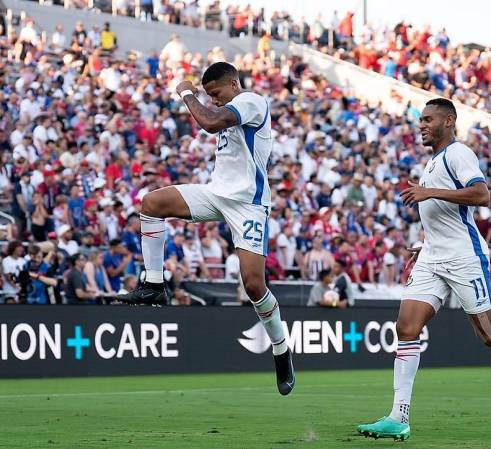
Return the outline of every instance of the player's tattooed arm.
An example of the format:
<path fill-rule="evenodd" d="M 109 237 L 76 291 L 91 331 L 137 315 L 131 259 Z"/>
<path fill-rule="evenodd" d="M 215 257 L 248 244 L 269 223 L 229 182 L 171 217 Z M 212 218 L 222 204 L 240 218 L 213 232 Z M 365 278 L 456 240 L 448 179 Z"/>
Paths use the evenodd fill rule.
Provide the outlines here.
<path fill-rule="evenodd" d="M 218 108 L 209 108 L 203 105 L 195 96 L 189 95 L 184 97 L 184 101 L 191 114 L 201 127 L 210 133 L 216 133 L 224 129 L 237 125 L 238 123 L 236 115 L 231 111 L 224 107 Z"/>
<path fill-rule="evenodd" d="M 488 206 L 490 202 L 489 190 L 484 182 L 478 182 L 468 187 L 455 190 L 431 188 L 424 187 L 410 182 L 410 187 L 402 191 L 400 195 L 405 206 L 411 206 L 417 203 L 431 198 L 450 202 L 455 204 L 471 206 Z"/>
<path fill-rule="evenodd" d="M 229 127 L 237 125 L 238 121 L 236 115 L 231 111 L 223 107 L 219 108 L 209 108 L 205 106 L 194 96 L 197 92 L 196 88 L 190 81 L 184 80 L 176 88 L 176 92 L 180 95 L 189 90 L 193 95 L 185 95 L 183 99 L 191 114 L 201 127 L 210 133 L 216 133 Z"/>

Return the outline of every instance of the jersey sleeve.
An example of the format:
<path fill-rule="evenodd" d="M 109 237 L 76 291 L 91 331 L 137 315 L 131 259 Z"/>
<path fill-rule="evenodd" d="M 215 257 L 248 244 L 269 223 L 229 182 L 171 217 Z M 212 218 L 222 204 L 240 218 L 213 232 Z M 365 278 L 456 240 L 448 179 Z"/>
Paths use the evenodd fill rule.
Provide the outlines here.
<path fill-rule="evenodd" d="M 238 95 L 229 102 L 224 107 L 233 112 L 236 116 L 238 121 L 238 125 L 244 125 L 259 126 L 266 119 L 267 107 L 266 102 L 260 96 L 250 93 L 244 93 Z"/>
<path fill-rule="evenodd" d="M 450 169 L 450 173 L 452 177 L 455 177 L 458 187 L 468 187 L 478 182 L 485 182 L 484 176 L 480 168 L 478 159 L 474 152 L 469 148 L 465 146 L 459 146 L 459 147 L 447 152 L 448 162 Z M 459 182 L 462 186 L 458 185 Z"/>

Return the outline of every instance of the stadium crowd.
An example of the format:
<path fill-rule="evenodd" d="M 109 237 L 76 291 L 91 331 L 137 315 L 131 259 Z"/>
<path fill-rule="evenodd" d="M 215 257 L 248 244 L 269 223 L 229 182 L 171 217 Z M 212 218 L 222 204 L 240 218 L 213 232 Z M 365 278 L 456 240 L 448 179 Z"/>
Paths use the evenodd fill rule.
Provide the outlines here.
<path fill-rule="evenodd" d="M 198 84 L 204 67 L 225 57 L 218 46 L 205 55 L 189 53 L 177 35 L 161 51 L 139 60 L 132 53 L 122 60 L 114 54 L 118 39 L 107 23 L 100 29 L 85 30 L 83 23 L 66 32 L 60 24 L 45 42 L 29 17 L 18 35 L 5 36 L 0 42 L 0 200 L 2 209 L 15 216 L 15 224 L 0 225 L 0 236 L 3 242 L 1 289 L 8 300 L 41 303 L 60 302 L 61 285 L 67 302 L 99 303 L 101 297 L 134 288 L 142 267 L 138 214 L 143 196 L 153 189 L 179 183 L 207 183 L 213 166 L 216 138 L 199 129 L 175 92 L 175 86 L 185 78 Z M 238 55 L 233 62 L 239 70 L 243 86 L 267 97 L 271 104 L 274 145 L 269 174 L 273 198 L 269 223 L 269 254 L 266 260 L 268 280 L 295 278 L 317 281 L 321 272 L 334 267 L 347 273 L 361 291 L 365 282 L 392 284 L 405 281 L 406 246 L 421 244 L 421 227 L 417 210 L 404 207 L 399 197 L 400 191 L 419 178 L 430 155 L 421 145 L 417 130 L 419 111 L 409 104 L 404 104 L 395 92 L 387 107 L 373 106 L 315 74 L 297 57 L 271 60 L 266 51 L 262 58 L 252 54 Z M 179 287 L 183 279 L 238 279 L 238 261 L 225 223 L 190 224 L 180 220 L 169 220 L 164 266 L 178 304 L 188 304 L 190 299 Z M 484 174 L 490 175 L 491 132 L 477 125 L 468 131 L 466 143 L 478 152 Z M 477 223 L 487 242 L 491 242 L 491 221 L 487 207 L 476 213 Z M 203 92 L 199 99 L 208 102 Z"/>
<path fill-rule="evenodd" d="M 265 13 L 264 8 L 255 10 L 249 5 L 242 7 L 230 5 L 226 8 L 222 7 L 219 0 L 203 5 L 197 0 L 165 0 L 161 1 L 141 0 L 141 20 L 159 20 L 169 23 L 220 30 L 226 29 L 231 37 L 250 34 L 281 40 L 287 40 L 311 45 L 323 52 L 363 67 L 403 81 L 482 110 L 491 110 L 491 50 L 474 45 L 466 46 L 452 43 L 445 29 L 433 31 L 428 27 L 416 29 L 408 22 L 403 21 L 392 27 L 385 25 L 368 23 L 356 28 L 353 23 L 354 11 L 340 16 L 335 10 L 329 19 L 320 15 L 308 22 L 304 17 L 299 18 L 284 10 L 273 11 L 269 17 Z M 135 2 L 131 0 L 116 0 L 114 4 L 116 13 L 127 15 L 135 15 Z M 100 1 L 95 0 L 94 7 L 111 12 L 112 3 L 106 0 Z M 72 6 L 87 7 L 87 0 L 72 1 Z"/>

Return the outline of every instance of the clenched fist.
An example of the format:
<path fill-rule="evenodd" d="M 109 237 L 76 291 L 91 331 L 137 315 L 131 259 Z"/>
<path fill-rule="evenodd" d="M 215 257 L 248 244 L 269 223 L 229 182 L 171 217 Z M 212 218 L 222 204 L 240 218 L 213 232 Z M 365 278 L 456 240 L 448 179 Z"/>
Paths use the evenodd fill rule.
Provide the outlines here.
<path fill-rule="evenodd" d="M 187 90 L 191 90 L 195 95 L 198 91 L 197 88 L 189 81 L 185 80 L 178 84 L 178 85 L 176 88 L 176 93 L 180 95 L 183 91 Z"/>

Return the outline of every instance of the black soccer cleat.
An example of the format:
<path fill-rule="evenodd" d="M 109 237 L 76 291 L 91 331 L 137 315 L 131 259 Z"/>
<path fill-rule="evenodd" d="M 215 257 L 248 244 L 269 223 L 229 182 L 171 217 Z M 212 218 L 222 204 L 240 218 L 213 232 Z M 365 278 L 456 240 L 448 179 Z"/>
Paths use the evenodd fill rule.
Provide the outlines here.
<path fill-rule="evenodd" d="M 162 306 L 170 304 L 170 295 L 166 286 L 164 282 L 161 292 L 152 288 L 145 286 L 145 284 L 141 285 L 131 292 L 124 294 L 116 295 L 115 299 L 129 305 L 162 305 Z"/>
<path fill-rule="evenodd" d="M 277 384 L 278 390 L 281 395 L 287 395 L 293 390 L 295 383 L 295 376 L 293 364 L 292 359 L 292 354 L 289 348 L 285 353 L 278 355 L 274 355 L 275 366 L 276 370 Z"/>

